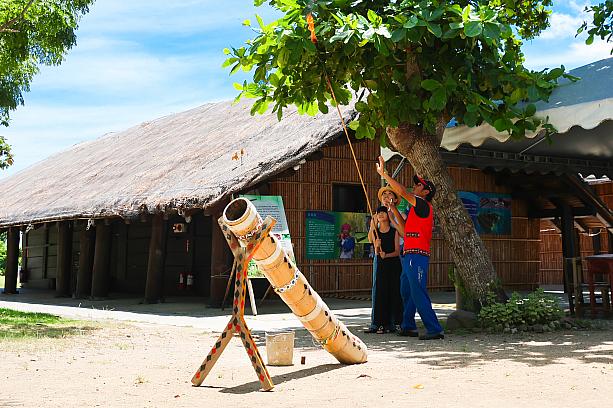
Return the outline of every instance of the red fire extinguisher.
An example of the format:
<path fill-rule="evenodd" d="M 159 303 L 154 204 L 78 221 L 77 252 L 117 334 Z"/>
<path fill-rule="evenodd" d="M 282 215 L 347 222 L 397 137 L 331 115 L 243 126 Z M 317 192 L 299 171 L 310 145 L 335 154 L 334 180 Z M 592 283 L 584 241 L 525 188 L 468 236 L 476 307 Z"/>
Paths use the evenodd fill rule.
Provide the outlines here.
<path fill-rule="evenodd" d="M 192 289 L 194 281 L 194 277 L 192 273 L 191 272 L 187 274 L 186 285 L 187 285 L 187 289 Z"/>
<path fill-rule="evenodd" d="M 178 288 L 182 290 L 183 289 L 185 289 L 185 274 L 182 272 L 180 272 L 179 277 Z"/>

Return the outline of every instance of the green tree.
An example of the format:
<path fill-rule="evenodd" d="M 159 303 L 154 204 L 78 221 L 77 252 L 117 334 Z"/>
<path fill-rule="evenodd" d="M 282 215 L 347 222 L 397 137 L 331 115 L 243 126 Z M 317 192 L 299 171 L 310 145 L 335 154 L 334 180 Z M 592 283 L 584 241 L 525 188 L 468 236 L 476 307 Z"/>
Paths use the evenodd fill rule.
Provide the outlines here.
<path fill-rule="evenodd" d="M 41 65 L 58 65 L 62 62 L 67 51 L 76 44 L 76 30 L 80 19 L 89 9 L 94 0 L 0 0 L 0 124 L 8 126 L 11 111 L 24 103 L 23 93 L 29 91 L 31 82 Z M 0 169 L 10 166 L 13 161 L 10 148 L 4 137 L 0 136 Z"/>
<path fill-rule="evenodd" d="M 379 138 L 382 144 L 389 142 L 393 148 L 407 158 L 417 173 L 434 181 L 438 191 L 433 203 L 460 277 L 474 298 L 486 303 L 488 290 L 495 290 L 502 298 L 506 297 L 499 284 L 490 258 L 456 192 L 438 149 L 445 126 L 453 116 L 461 124 L 472 126 L 487 123 L 517 139 L 541 126 L 548 132 L 553 128 L 534 117 L 537 101 L 546 100 L 564 73 L 564 67 L 533 72 L 523 66 L 522 40 L 533 38 L 548 26 L 550 0 L 426 1 L 403 0 L 391 1 L 337 0 L 269 0 L 269 4 L 283 14 L 278 20 L 265 24 L 258 16 L 254 37 L 242 47 L 223 50 L 229 56 L 224 65 L 231 67 L 232 73 L 240 69 L 254 72 L 252 81 L 234 85 L 242 92 L 237 96 L 256 98 L 251 111 L 262 113 L 271 105 L 280 119 L 285 106 L 296 105 L 301 113 L 328 113 L 328 104 L 334 104 L 326 76 L 339 103 L 347 106 L 353 98 L 359 118 L 351 124 L 357 138 Z M 316 42 L 312 42 L 307 18 L 313 16 Z M 256 5 L 264 4 L 264 0 L 255 0 Z"/>
<path fill-rule="evenodd" d="M 585 21 L 577 31 L 577 35 L 587 30 L 588 37 L 585 42 L 589 45 L 593 43 L 595 37 L 599 37 L 607 42 L 611 42 L 613 35 L 613 0 L 608 0 L 604 2 L 596 5 L 589 6 L 585 8 L 586 12 L 592 13 L 593 17 L 591 24 Z M 610 53 L 613 54 L 613 46 Z"/>

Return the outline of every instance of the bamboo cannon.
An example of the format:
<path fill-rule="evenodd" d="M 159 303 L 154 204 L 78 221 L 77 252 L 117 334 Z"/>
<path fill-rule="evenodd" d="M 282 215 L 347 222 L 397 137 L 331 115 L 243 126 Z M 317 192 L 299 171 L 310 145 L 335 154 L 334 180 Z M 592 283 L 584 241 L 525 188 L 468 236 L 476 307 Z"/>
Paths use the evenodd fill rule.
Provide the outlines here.
<path fill-rule="evenodd" d="M 346 327 L 330 310 L 282 248 L 277 239 L 269 233 L 267 237 L 261 240 L 253 255 L 253 259 L 269 281 L 273 288 L 318 342 L 341 363 L 348 364 L 363 363 L 367 361 L 367 349 L 365 345 L 358 337 L 353 335 Z M 254 247 L 253 242 L 259 240 L 263 222 L 254 205 L 248 200 L 244 198 L 237 198 L 227 205 L 223 213 L 223 221 L 234 235 L 238 238 L 240 245 L 249 249 Z"/>

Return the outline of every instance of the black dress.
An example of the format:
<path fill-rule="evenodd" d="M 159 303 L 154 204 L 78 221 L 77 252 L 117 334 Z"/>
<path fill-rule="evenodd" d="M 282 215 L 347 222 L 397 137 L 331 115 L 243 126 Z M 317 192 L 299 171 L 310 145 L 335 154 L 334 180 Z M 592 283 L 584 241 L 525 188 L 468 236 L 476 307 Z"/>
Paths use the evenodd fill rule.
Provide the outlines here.
<path fill-rule="evenodd" d="M 374 317 L 373 326 L 378 327 L 383 327 L 388 330 L 394 329 L 396 325 L 402 323 L 402 304 L 400 290 L 400 276 L 402 268 L 399 256 L 382 258 L 377 254 L 376 285 L 376 292 L 373 319 Z M 384 233 L 377 228 L 378 235 L 381 240 L 381 250 L 387 254 L 391 253 L 395 251 L 395 240 L 396 230 L 390 226 L 390 230 Z"/>

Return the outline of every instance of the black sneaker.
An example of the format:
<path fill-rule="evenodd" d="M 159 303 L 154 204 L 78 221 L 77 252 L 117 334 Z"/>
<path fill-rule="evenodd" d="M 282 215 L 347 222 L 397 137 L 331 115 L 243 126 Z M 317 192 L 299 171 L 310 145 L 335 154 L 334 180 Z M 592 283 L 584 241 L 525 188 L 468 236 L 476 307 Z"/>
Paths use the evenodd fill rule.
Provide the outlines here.
<path fill-rule="evenodd" d="M 398 336 L 407 337 L 418 337 L 418 332 L 414 330 L 408 330 L 400 329 L 397 334 Z"/>
<path fill-rule="evenodd" d="M 438 333 L 436 334 L 424 334 L 426 335 L 419 336 L 419 340 L 429 340 L 444 339 L 444 334 L 442 333 Z"/>

